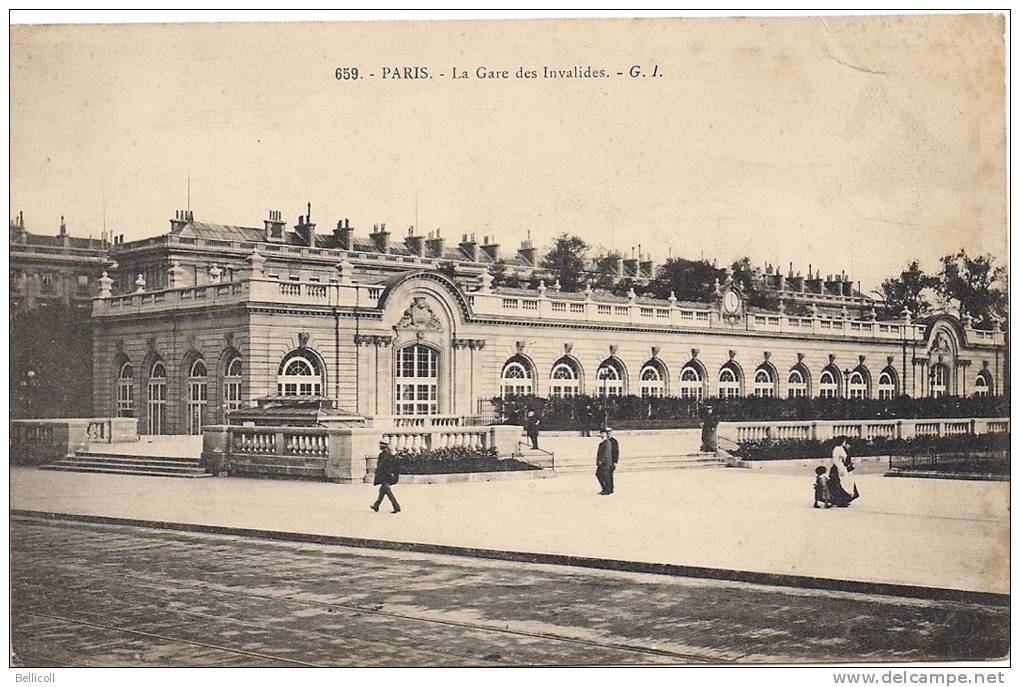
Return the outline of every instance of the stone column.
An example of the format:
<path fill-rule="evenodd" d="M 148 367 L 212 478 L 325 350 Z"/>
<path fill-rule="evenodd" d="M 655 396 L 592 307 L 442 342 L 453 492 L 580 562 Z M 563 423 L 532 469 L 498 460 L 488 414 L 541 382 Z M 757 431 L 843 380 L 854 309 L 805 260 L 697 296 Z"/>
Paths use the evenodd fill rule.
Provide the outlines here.
<path fill-rule="evenodd" d="M 377 358 L 377 351 L 374 336 L 359 334 L 354 336 L 357 360 L 357 386 L 356 391 L 357 405 L 355 409 L 358 414 L 369 416 L 389 413 L 383 413 L 376 408 L 378 397 L 376 387 L 377 383 L 375 369 Z"/>

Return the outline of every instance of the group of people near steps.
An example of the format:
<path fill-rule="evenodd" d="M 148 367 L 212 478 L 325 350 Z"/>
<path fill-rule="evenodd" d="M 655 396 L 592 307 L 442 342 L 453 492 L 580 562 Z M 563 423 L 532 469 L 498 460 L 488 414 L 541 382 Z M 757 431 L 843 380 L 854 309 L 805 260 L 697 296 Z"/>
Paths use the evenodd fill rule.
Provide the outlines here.
<path fill-rule="evenodd" d="M 839 437 L 836 441 L 828 466 L 820 465 L 815 468 L 814 499 L 813 508 L 830 508 L 834 507 L 845 508 L 860 496 L 853 474 L 855 467 L 849 455 L 850 443 L 846 437 Z"/>

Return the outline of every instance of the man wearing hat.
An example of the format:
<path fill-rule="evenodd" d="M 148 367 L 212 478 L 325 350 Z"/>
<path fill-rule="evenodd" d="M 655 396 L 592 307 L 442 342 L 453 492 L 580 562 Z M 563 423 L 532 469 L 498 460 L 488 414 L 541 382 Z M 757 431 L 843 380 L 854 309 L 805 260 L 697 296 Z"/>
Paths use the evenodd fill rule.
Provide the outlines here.
<path fill-rule="evenodd" d="M 600 495 L 610 495 L 612 491 L 613 449 L 611 441 L 608 433 L 608 429 L 605 428 L 600 431 L 600 436 L 601 440 L 597 448 L 596 465 L 596 476 L 601 488 Z"/>
<path fill-rule="evenodd" d="M 401 509 L 390 487 L 399 481 L 399 467 L 395 458 L 390 450 L 388 441 L 380 440 L 379 445 L 380 451 L 375 471 L 374 485 L 379 486 L 379 492 L 377 500 L 370 507 L 377 513 L 384 497 L 388 498 L 393 508 L 392 513 L 398 513 Z"/>

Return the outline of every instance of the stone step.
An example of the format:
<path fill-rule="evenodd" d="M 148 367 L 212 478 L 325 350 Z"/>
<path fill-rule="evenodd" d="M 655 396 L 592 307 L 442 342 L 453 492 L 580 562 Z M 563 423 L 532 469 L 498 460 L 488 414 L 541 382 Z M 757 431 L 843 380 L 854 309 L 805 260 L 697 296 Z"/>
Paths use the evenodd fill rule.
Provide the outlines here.
<path fill-rule="evenodd" d="M 57 462 L 63 464 L 75 464 L 99 466 L 122 467 L 156 468 L 170 470 L 181 470 L 188 471 L 201 470 L 200 461 L 196 460 L 187 462 L 175 460 L 168 460 L 156 457 L 115 457 L 92 455 L 83 455 L 79 454 Z"/>
<path fill-rule="evenodd" d="M 138 469 L 103 467 L 90 467 L 75 465 L 52 464 L 40 468 L 46 470 L 72 472 L 114 474 L 179 478 L 204 478 L 213 476 L 204 472 L 167 472 L 154 469 Z"/>
<path fill-rule="evenodd" d="M 644 472 L 648 471 L 723 467 L 727 464 L 724 459 L 717 458 L 711 454 L 694 454 L 685 456 L 638 457 L 628 460 L 623 460 L 617 465 L 616 472 Z M 570 463 L 562 464 L 557 460 L 555 467 L 556 472 L 561 473 L 590 472 L 594 474 L 595 468 L 594 460 L 583 463 Z"/>
<path fill-rule="evenodd" d="M 138 461 L 151 461 L 155 460 L 168 463 L 177 463 L 185 465 L 200 465 L 200 459 L 196 457 L 165 455 L 155 454 L 149 455 L 143 454 L 109 453 L 94 450 L 76 451 L 75 457 L 109 460 Z"/>

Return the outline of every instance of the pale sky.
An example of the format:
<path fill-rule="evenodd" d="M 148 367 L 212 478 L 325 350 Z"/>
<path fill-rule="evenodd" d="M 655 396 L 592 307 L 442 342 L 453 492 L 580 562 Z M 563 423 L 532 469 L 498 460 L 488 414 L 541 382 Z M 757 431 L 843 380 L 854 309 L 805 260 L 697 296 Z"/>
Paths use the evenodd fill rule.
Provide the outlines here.
<path fill-rule="evenodd" d="M 507 252 L 515 250 L 528 231 L 539 246 L 560 232 L 577 233 L 596 246 L 627 250 L 638 244 L 660 262 L 671 255 L 729 261 L 744 255 L 805 271 L 809 262 L 824 274 L 846 270 L 868 290 L 915 257 L 933 271 L 939 256 L 963 248 L 1007 262 L 1003 18 L 990 15 L 927 17 L 569 20 L 474 22 L 17 26 L 11 28 L 11 215 L 22 209 L 30 231 L 55 234 L 62 214 L 73 234 L 98 236 L 105 225 L 130 240 L 165 233 L 175 210 L 186 207 L 189 165 L 192 209 L 197 220 L 259 227 L 270 209 L 280 209 L 291 226 L 310 200 L 320 233 L 347 216 L 363 236 L 382 221 L 400 238 L 416 220 L 421 234 L 441 227 L 446 236 L 494 234 Z M 569 69 L 575 66 L 605 68 L 612 79 L 477 80 L 474 69 Z M 381 80 L 382 67 L 428 66 L 432 80 Z M 334 77 L 337 66 L 354 66 L 377 77 L 345 82 Z M 617 77 L 633 65 L 658 66 L 662 77 Z M 472 72 L 468 80 L 450 80 L 453 66 Z"/>

